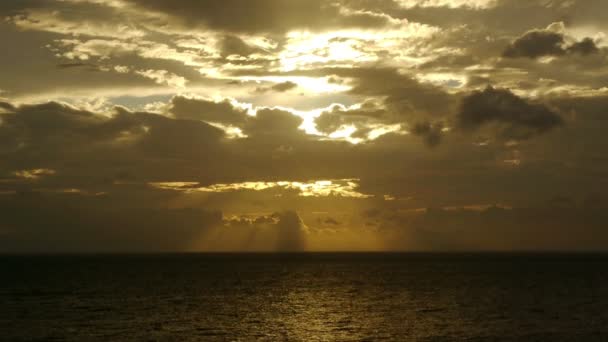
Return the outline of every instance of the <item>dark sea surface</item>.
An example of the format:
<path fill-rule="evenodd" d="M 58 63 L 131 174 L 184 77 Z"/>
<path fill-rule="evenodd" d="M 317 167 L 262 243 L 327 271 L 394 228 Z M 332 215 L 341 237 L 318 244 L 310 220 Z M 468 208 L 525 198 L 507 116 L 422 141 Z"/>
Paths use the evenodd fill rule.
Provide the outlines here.
<path fill-rule="evenodd" d="M 212 254 L 0 256 L 0 341 L 371 341 L 384 340 L 407 341 L 608 341 L 608 255 L 524 254 L 312 254 Z"/>

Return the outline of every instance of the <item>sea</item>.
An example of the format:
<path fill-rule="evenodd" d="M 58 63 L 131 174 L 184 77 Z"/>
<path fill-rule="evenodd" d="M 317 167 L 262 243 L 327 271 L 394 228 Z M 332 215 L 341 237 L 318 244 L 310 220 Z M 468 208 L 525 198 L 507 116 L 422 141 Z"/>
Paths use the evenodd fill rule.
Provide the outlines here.
<path fill-rule="evenodd" d="M 461 253 L 249 253 L 201 254 L 0 255 L 0 341 L 608 341 L 608 254 Z"/>

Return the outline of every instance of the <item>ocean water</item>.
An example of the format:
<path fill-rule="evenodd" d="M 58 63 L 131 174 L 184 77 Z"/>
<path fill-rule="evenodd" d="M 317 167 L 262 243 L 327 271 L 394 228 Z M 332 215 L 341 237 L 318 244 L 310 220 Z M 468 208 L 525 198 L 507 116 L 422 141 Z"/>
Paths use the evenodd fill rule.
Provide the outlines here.
<path fill-rule="evenodd" d="M 381 341 L 608 341 L 608 255 L 457 254 L 314 254 L 213 254 L 0 256 L 0 341 Z"/>

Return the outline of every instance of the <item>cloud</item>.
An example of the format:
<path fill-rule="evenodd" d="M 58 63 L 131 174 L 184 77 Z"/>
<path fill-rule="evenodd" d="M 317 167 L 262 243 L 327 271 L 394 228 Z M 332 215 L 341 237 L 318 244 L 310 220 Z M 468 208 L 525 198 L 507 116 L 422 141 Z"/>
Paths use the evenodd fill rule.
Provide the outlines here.
<path fill-rule="evenodd" d="M 288 139 L 302 137 L 306 134 L 297 128 L 303 123 L 303 119 L 285 110 L 268 108 L 257 109 L 255 117 L 250 118 L 245 124 L 243 130 L 245 134 L 252 136 L 281 137 Z"/>
<path fill-rule="evenodd" d="M 359 179 L 337 179 L 332 180 L 311 180 L 306 182 L 294 181 L 251 181 L 238 183 L 224 184 L 212 184 L 207 186 L 203 186 L 197 182 L 153 182 L 148 184 L 155 188 L 167 190 L 180 191 L 186 193 L 221 193 L 237 191 L 262 191 L 275 189 L 280 189 L 286 191 L 295 191 L 299 196 L 308 197 L 323 197 L 332 196 L 348 198 L 357 198 L 364 199 L 372 197 L 372 195 L 364 194 L 357 191 Z"/>
<path fill-rule="evenodd" d="M 353 87 L 349 92 L 358 95 L 382 97 L 388 114 L 397 122 L 407 120 L 435 118 L 449 114 L 455 102 L 456 98 L 439 87 L 432 84 L 421 83 L 411 75 L 405 74 L 393 68 L 362 68 L 353 70 L 335 70 L 334 73 L 353 78 Z"/>
<path fill-rule="evenodd" d="M 496 6 L 497 0 L 421 0 L 397 0 L 396 2 L 401 6 L 408 8 L 413 7 L 442 7 L 455 8 L 462 7 L 476 9 L 482 9 L 491 7 Z"/>
<path fill-rule="evenodd" d="M 16 177 L 27 179 L 34 179 L 34 180 L 39 178 L 55 174 L 55 171 L 50 169 L 46 169 L 42 169 L 20 170 L 13 172 Z"/>
<path fill-rule="evenodd" d="M 526 33 L 511 43 L 504 51 L 503 56 L 511 58 L 522 57 L 535 58 L 545 56 L 558 56 L 564 54 L 564 38 L 563 34 L 544 30 L 534 30 Z"/>
<path fill-rule="evenodd" d="M 519 97 L 506 89 L 498 89 L 488 86 L 485 90 L 473 92 L 462 100 L 461 106 L 456 118 L 458 127 L 465 131 L 474 131 L 486 125 L 497 124 L 498 134 L 500 138 L 520 140 L 528 139 L 546 132 L 563 124 L 563 119 L 554 111 L 542 104 L 528 101 Z"/>
<path fill-rule="evenodd" d="M 478 213 L 454 214 L 451 208 L 473 203 L 512 203 L 525 206 L 541 197 L 583 198 L 590 190 L 607 188 L 608 161 L 605 144 L 608 73 L 605 36 L 608 28 L 603 17 L 608 5 L 603 1 L 473 0 L 384 1 L 380 0 L 250 0 L 205 1 L 115 0 L 25 1 L 0 1 L 0 40 L 10 45 L 0 56 L 0 197 L 23 217 L 36 214 L 60 226 L 27 230 L 18 217 L 0 228 L 0 236 L 19 227 L 30 233 L 11 240 L 17 247 L 29 240 L 44 248 L 43 237 L 58 230 L 57 246 L 94 246 L 97 237 L 101 246 L 118 246 L 119 236 L 138 247 L 136 235 L 149 232 L 140 245 L 159 248 L 186 248 L 185 241 L 202 241 L 196 248 L 275 250 L 280 245 L 278 221 L 282 220 L 289 237 L 305 230 L 297 220 L 320 223 L 305 235 L 307 248 L 334 233 L 334 245 L 371 246 L 367 238 L 382 236 L 375 229 L 409 229 L 399 215 L 426 207 L 444 207 L 411 227 L 432 246 L 492 246 L 501 234 L 511 237 L 511 230 L 459 229 L 443 231 L 437 227 L 452 222 L 479 224 Z M 92 223 L 97 216 L 104 226 L 136 226 L 134 235 L 111 229 L 107 242 Z M 375 206 L 389 208 L 387 215 L 353 219 L 349 213 Z M 197 215 L 222 212 L 221 223 L 196 225 Z M 519 211 L 512 222 L 527 222 L 526 213 L 551 216 L 555 210 Z M 176 241 L 163 245 L 173 231 L 148 222 L 146 216 L 176 229 Z M 71 218 L 57 219 L 37 207 L 48 206 L 48 210 Z M 588 226 L 571 218 L 572 226 L 587 233 Z M 88 218 L 78 221 L 91 230 L 72 224 L 81 213 Z M 287 238 L 285 245 L 299 246 L 298 238 Z M 603 206 L 601 200 L 589 200 L 589 208 Z M 72 244 L 62 223 L 74 230 Z M 288 207 L 294 214 L 279 215 Z M 139 227 L 150 223 L 151 232 Z"/>
<path fill-rule="evenodd" d="M 282 109 L 258 109 L 257 117 L 235 112 L 235 119 L 244 116 L 243 127 L 249 127 L 249 138 L 227 139 L 224 132 L 198 119 L 176 118 L 118 108 L 103 112 L 88 111 L 59 102 L 25 105 L 2 104 L 0 134 L 0 196 L 8 205 L 0 230 L 12 237 L 3 249 L 42 250 L 54 247 L 65 250 L 125 250 L 175 250 L 180 248 L 246 250 L 245 244 L 256 250 L 297 250 L 304 240 L 308 249 L 311 235 L 318 244 L 326 235 L 306 234 L 306 227 L 291 214 L 284 218 L 285 241 L 279 244 L 279 218 L 261 219 L 252 227 L 241 229 L 237 224 L 201 219 L 214 212 L 273 212 L 289 206 L 307 221 L 309 212 L 330 210 L 326 216 L 339 218 L 342 225 L 324 224 L 334 230 L 343 228 L 354 241 L 361 236 L 385 237 L 376 233 L 362 233 L 351 227 L 374 221 L 373 229 L 387 228 L 394 220 L 382 213 L 371 215 L 359 223 L 333 211 L 349 212 L 381 203 L 399 213 L 425 205 L 445 206 L 466 201 L 525 201 L 557 192 L 586 191 L 606 185 L 601 175 L 606 169 L 605 148 L 601 142 L 605 127 L 600 117 L 605 99 L 583 102 L 571 99 L 550 104 L 576 114 L 577 120 L 534 144 L 521 144 L 516 154 L 503 144 L 473 145 L 469 138 L 458 134 L 443 134 L 442 148 L 430 153 L 415 142 L 413 135 L 387 135 L 364 144 L 354 145 L 344 142 L 293 137 L 302 119 Z M 505 90 L 491 88 L 478 92 L 473 109 L 489 108 L 490 118 L 470 120 L 466 129 L 477 131 L 483 126 L 496 124 L 502 129 L 512 126 L 538 133 L 541 129 L 516 115 L 514 119 L 504 112 L 538 116 L 536 103 L 520 98 Z M 417 238 L 428 241 L 415 246 L 480 247 L 497 245 L 497 236 L 509 230 L 492 233 L 480 229 L 484 238 L 475 239 L 477 230 L 438 232 L 428 220 Z M 433 120 L 419 128 L 420 134 L 439 129 Z M 365 114 L 374 119 L 377 106 L 361 105 Z M 518 167 L 505 167 L 503 160 L 522 159 Z M 341 179 L 333 182 L 303 182 L 307 179 Z M 263 191 L 245 191 L 270 184 L 274 189 Z M 54 228 L 59 233 L 50 240 L 42 240 Z M 211 109 L 223 102 L 201 101 Z M 583 225 L 569 219 L 569 223 L 587 232 Z M 405 248 L 407 239 L 401 235 L 398 245 Z M 385 202 L 383 194 L 390 194 L 396 200 Z M 390 229 L 394 234 L 405 227 L 395 225 Z M 342 177 L 357 176 L 360 180 L 350 182 Z M 552 211 L 539 211 L 538 220 Z M 477 218 L 459 222 L 478 224 Z M 163 184 L 166 188 L 149 186 L 150 183 Z M 21 214 L 8 219 L 12 210 Z M 110 227 L 132 227 L 126 231 Z M 43 210 L 60 214 L 58 218 Z M 43 221 L 44 225 L 26 228 Z M 582 241 L 576 246 L 591 246 Z M 175 233 L 167 227 L 179 227 Z M 175 234 L 170 240 L 162 236 Z"/>
<path fill-rule="evenodd" d="M 255 53 L 265 53 L 265 51 L 257 47 L 248 44 L 237 36 L 233 35 L 224 35 L 219 43 L 222 56 L 226 57 L 231 55 L 248 56 Z"/>
<path fill-rule="evenodd" d="M 281 82 L 276 84 L 269 87 L 257 87 L 255 91 L 258 93 L 265 93 L 270 91 L 279 92 L 285 92 L 287 91 L 298 87 L 298 84 L 290 81 L 284 81 L 286 82 Z"/>
<path fill-rule="evenodd" d="M 15 110 L 15 106 L 7 102 L 4 102 L 0 101 L 0 109 L 2 109 L 4 111 L 13 111 Z"/>
<path fill-rule="evenodd" d="M 139 121 L 144 128 L 145 133 L 136 142 L 135 148 L 145 156 L 168 158 L 176 158 L 199 159 L 204 160 L 208 158 L 218 157 L 221 153 L 221 140 L 225 135 L 224 131 L 201 121 L 181 120 L 176 120 L 148 113 L 136 113 L 133 116 L 135 120 Z M 131 115 L 127 113 L 123 115 Z"/>
<path fill-rule="evenodd" d="M 275 85 L 272 86 L 271 89 L 278 92 L 284 92 L 286 91 L 297 87 L 297 84 L 293 82 L 287 81 L 285 82 L 279 83 Z"/>
<path fill-rule="evenodd" d="M 225 220 L 224 223 L 226 232 L 223 233 L 216 242 L 220 244 L 224 243 L 240 250 L 255 251 L 290 252 L 298 252 L 305 251 L 307 247 L 307 241 L 308 229 L 296 211 L 288 210 L 265 215 L 259 215 L 235 217 Z"/>
<path fill-rule="evenodd" d="M 584 55 L 588 55 L 596 53 L 598 53 L 600 50 L 595 43 L 593 39 L 587 37 L 582 40 L 578 42 L 576 42 L 568 47 L 567 48 L 567 52 L 577 53 L 584 56 Z"/>
<path fill-rule="evenodd" d="M 3 91 L 2 96 L 10 97 L 11 101 L 33 102 L 46 101 L 60 98 L 97 97 L 109 94 L 118 94 L 123 95 L 131 93 L 141 94 L 150 91 L 159 90 L 162 86 L 149 79 L 130 73 L 111 72 L 113 66 L 107 57 L 91 58 L 85 62 L 77 58 L 92 51 L 96 53 L 126 51 L 118 47 L 113 51 L 111 46 L 87 45 L 87 49 L 74 52 L 73 60 L 61 57 L 66 47 L 62 47 L 58 50 L 50 49 L 63 37 L 52 33 L 36 31 L 22 31 L 6 22 L 0 20 L 0 40 L 12 42 L 13 48 L 6 50 L 0 57 L 0 71 L 3 76 L 0 80 L 0 87 Z M 119 58 L 131 59 L 130 53 Z M 150 69 L 161 69 L 163 68 L 150 65 Z M 136 61 L 130 61 L 123 64 L 131 64 Z"/>
<path fill-rule="evenodd" d="M 96 3 L 87 1 L 55 1 L 27 0 L 18 2 L 19 5 L 4 11 L 7 15 L 6 20 L 17 26 L 22 30 L 31 30 L 44 31 L 67 35 L 78 35 L 117 38 L 141 38 L 145 35 L 145 31 L 139 25 L 135 25 L 129 16 L 130 13 L 112 6 L 107 2 Z M 0 16 L 2 16 L 3 9 L 0 7 Z"/>
<path fill-rule="evenodd" d="M 550 28 L 561 25 L 562 29 L 564 24 L 558 23 L 553 23 L 548 29 L 528 31 L 523 35 L 512 42 L 503 52 L 503 57 L 512 58 L 524 57 L 532 59 L 547 56 L 561 56 L 567 53 L 576 53 L 582 55 L 587 55 L 599 52 L 599 48 L 596 45 L 593 39 L 587 37 L 582 40 L 569 45 L 566 43 L 567 37 L 561 32 Z"/>
<path fill-rule="evenodd" d="M 374 124 L 379 124 L 383 122 L 382 118 L 386 114 L 386 110 L 374 102 L 370 101 L 356 106 L 347 108 L 343 106 L 337 105 L 332 106 L 329 110 L 322 112 L 320 116 L 315 119 L 316 128 L 321 132 L 326 134 L 333 133 L 343 126 L 353 126 L 358 130 L 369 132 L 368 126 Z"/>
<path fill-rule="evenodd" d="M 178 119 L 185 119 L 200 120 L 208 122 L 218 123 L 241 126 L 247 119 L 247 112 L 245 108 L 240 108 L 234 104 L 231 100 L 225 99 L 218 101 L 202 98 L 193 98 L 182 96 L 176 96 L 172 98 L 169 112 Z"/>
<path fill-rule="evenodd" d="M 97 65 L 92 64 L 88 63 L 77 62 L 74 62 L 70 63 L 61 63 L 57 64 L 57 67 L 61 69 L 76 68 L 87 68 L 92 71 L 97 71 L 99 70 Z"/>
<path fill-rule="evenodd" d="M 207 184 L 241 182 L 255 180 L 290 181 L 312 179 L 335 179 L 335 167 L 341 169 L 357 163 L 357 157 L 342 143 L 332 143 L 307 134 L 299 128 L 304 120 L 288 111 L 276 108 L 257 108 L 257 113 L 253 116 L 226 101 L 216 101 L 179 97 L 174 97 L 168 107 L 172 116 L 142 112 L 133 112 L 123 107 L 109 108 L 107 112 L 95 112 L 81 109 L 59 102 L 15 106 L 5 102 L 0 127 L 0 156 L 3 161 L 0 170 L 9 173 L 16 170 L 53 169 L 58 173 L 51 180 L 56 183 L 39 185 L 61 188 L 95 188 L 91 192 L 108 191 L 103 182 L 111 182 L 117 174 L 126 173 L 141 183 L 175 181 L 203 181 Z M 241 128 L 248 138 L 228 139 L 224 129 L 206 123 L 218 121 Z"/>
<path fill-rule="evenodd" d="M 434 147 L 440 144 L 442 136 L 442 131 L 444 127 L 443 123 L 439 122 L 437 123 L 423 122 L 419 122 L 412 127 L 411 132 L 412 134 L 423 137 L 425 143 L 430 147 Z"/>
<path fill-rule="evenodd" d="M 162 173 L 171 172 L 168 164 L 159 161 L 174 158 L 185 158 L 197 163 L 220 153 L 222 140 L 225 136 L 223 131 L 201 121 L 177 120 L 155 114 L 130 112 L 123 108 L 116 108 L 111 113 L 103 114 L 80 109 L 59 102 L 51 102 L 43 104 L 14 106 L 8 113 L 2 114 L 2 123 L 0 127 L 0 155 L 4 162 L 2 167 L 11 170 L 52 169 L 63 177 L 53 177 L 62 182 L 73 182 L 58 187 L 78 187 L 81 182 L 95 183 L 106 177 L 112 177 L 118 170 L 125 169 L 141 175 L 158 172 Z M 161 164 L 161 168 L 151 166 Z"/>
<path fill-rule="evenodd" d="M 298 127 L 304 122 L 302 118 L 287 110 L 276 108 L 261 107 L 251 108 L 251 106 L 240 104 L 233 99 L 213 100 L 202 98 L 192 98 L 181 96 L 175 96 L 171 101 L 171 105 L 169 111 L 175 118 L 182 119 L 199 120 L 211 123 L 217 123 L 225 125 L 231 125 L 242 130 L 244 135 L 254 137 L 280 137 L 287 140 L 304 138 L 307 135 Z M 247 114 L 252 111 L 252 115 Z"/>

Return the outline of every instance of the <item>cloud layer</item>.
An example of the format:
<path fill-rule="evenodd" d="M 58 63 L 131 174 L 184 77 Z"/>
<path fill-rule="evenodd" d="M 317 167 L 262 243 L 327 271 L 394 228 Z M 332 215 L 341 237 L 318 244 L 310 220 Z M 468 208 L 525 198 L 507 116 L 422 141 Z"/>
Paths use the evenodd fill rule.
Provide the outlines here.
<path fill-rule="evenodd" d="M 7 42 L 0 60 L 0 251 L 305 250 L 608 249 L 601 226 L 605 220 L 602 188 L 608 188 L 608 158 L 606 154 L 608 55 L 604 1 L 442 0 L 417 1 L 301 0 L 155 1 L 29 0 L 0 3 L 0 41 Z"/>

